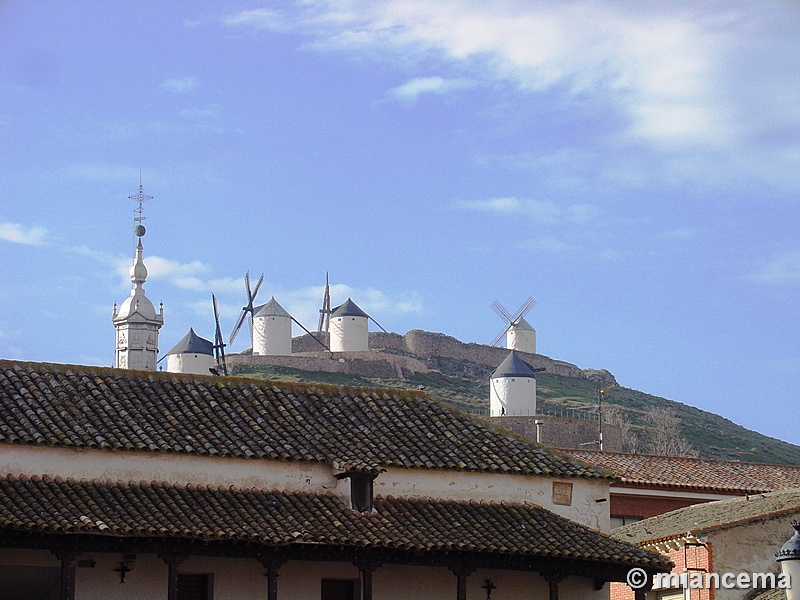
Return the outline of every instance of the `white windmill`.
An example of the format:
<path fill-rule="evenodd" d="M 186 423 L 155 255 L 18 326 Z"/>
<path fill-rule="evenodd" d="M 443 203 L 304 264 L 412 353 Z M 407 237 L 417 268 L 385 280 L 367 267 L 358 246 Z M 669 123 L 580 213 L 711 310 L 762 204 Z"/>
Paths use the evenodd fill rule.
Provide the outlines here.
<path fill-rule="evenodd" d="M 253 321 L 253 355 L 290 355 L 292 351 L 292 317 L 276 300 L 273 296 L 267 304 L 257 307 Z"/>
<path fill-rule="evenodd" d="M 253 319 L 253 355 L 292 355 L 292 323 L 296 324 L 321 346 L 324 350 L 328 350 L 327 346 L 315 336 L 301 323 L 283 308 L 273 296 L 266 304 L 255 307 L 255 315 Z"/>
<path fill-rule="evenodd" d="M 494 417 L 507 416 L 523 416 L 536 415 L 536 380 L 535 369 L 521 358 L 514 349 L 509 354 L 500 364 L 490 377 L 490 416 Z"/>
<path fill-rule="evenodd" d="M 349 298 L 345 302 L 332 310 L 330 314 L 330 351 L 335 352 L 345 352 L 368 351 L 368 323 L 371 319 L 382 331 L 387 332 L 377 321 L 362 310 Z"/>
<path fill-rule="evenodd" d="M 211 341 L 198 336 L 191 327 L 189 331 L 166 355 L 167 365 L 167 371 L 177 373 L 187 373 L 205 375 L 209 375 L 215 366 L 214 351 L 214 345 Z"/>
<path fill-rule="evenodd" d="M 253 319 L 255 312 L 254 302 L 264 278 L 264 274 L 262 273 L 254 289 L 251 291 L 249 272 L 248 270 L 245 275 L 245 285 L 247 296 L 247 304 L 244 306 L 230 335 L 228 345 L 231 346 L 244 323 L 246 318 L 249 324 L 251 343 L 251 349 L 253 344 Z"/>
<path fill-rule="evenodd" d="M 496 299 L 492 304 L 491 307 L 507 324 L 506 328 L 497 335 L 495 339 L 491 342 L 491 346 L 497 346 L 503 337 L 506 336 L 506 348 L 532 354 L 536 354 L 536 330 L 525 320 L 524 316 L 532 309 L 537 302 L 530 296 L 517 310 L 512 316 Z"/>

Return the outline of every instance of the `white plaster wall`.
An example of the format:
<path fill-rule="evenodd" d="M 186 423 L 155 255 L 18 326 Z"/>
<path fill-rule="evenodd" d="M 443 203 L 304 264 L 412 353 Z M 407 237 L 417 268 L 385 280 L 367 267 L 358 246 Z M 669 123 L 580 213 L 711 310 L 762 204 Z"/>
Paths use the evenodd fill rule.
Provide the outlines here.
<path fill-rule="evenodd" d="M 331 492 L 349 503 L 349 485 L 343 480 L 337 480 L 335 466 L 318 463 L 294 463 L 264 460 L 204 457 L 138 452 L 68 449 L 0 444 L 0 472 L 10 473 L 43 474 L 80 479 L 107 479 L 121 481 L 153 480 L 179 484 L 198 484 L 312 493 Z M 573 484 L 572 504 L 568 506 L 555 505 L 552 501 L 552 479 L 544 477 L 452 471 L 390 468 L 374 480 L 374 495 L 444 499 L 464 501 L 473 500 L 521 502 L 530 502 L 595 529 L 606 531 L 610 530 L 609 501 L 609 484 L 607 480 L 562 479 Z"/>
<path fill-rule="evenodd" d="M 76 598 L 83 600 L 163 600 L 167 594 L 168 566 L 154 554 L 137 554 L 132 571 L 126 574 L 125 583 L 120 583 L 119 573 L 115 572 L 123 558 L 122 554 L 84 553 L 79 560 L 95 560 L 94 568 L 76 568 Z M 399 599 L 436 600 L 456 597 L 457 577 L 446 568 L 384 564 L 373 573 L 373 596 L 375 600 L 395 600 Z M 179 572 L 212 574 L 214 600 L 248 600 L 266 597 L 267 582 L 264 568 L 257 560 L 250 558 L 226 558 L 191 556 L 179 566 Z M 278 572 L 278 597 L 282 600 L 313 600 L 319 598 L 322 578 L 359 579 L 359 572 L 353 564 L 345 562 L 308 562 L 292 561 L 281 566 Z M 499 600 L 525 600 L 548 597 L 547 583 L 539 573 L 480 569 L 467 578 L 467 598 L 486 598 L 486 590 L 481 588 L 489 578 L 496 587 L 492 595 Z M 593 581 L 585 578 L 568 577 L 559 583 L 559 597 L 563 600 L 603 599 L 608 597 L 608 586 L 602 591 L 593 591 Z M 0 551 L 0 565 L 59 566 L 58 561 L 47 551 L 15 551 Z"/>
<path fill-rule="evenodd" d="M 531 377 L 499 377 L 490 379 L 490 416 L 528 416 L 536 414 L 536 379 Z M 502 412 L 505 407 L 505 413 Z"/>
<path fill-rule="evenodd" d="M 562 516 L 597 530 L 610 531 L 609 484 L 607 480 L 562 479 L 504 474 L 492 474 L 436 470 L 406 470 L 389 468 L 374 480 L 374 491 L 375 495 L 427 498 L 464 501 L 475 500 L 502 502 L 533 503 Z M 552 487 L 553 480 L 573 483 L 572 505 L 566 506 L 553 504 Z"/>
<path fill-rule="evenodd" d="M 120 574 L 114 571 L 125 558 L 123 554 L 91 553 L 83 553 L 78 560 L 95 560 L 94 568 L 76 567 L 75 580 L 75 598 L 82 600 L 162 600 L 168 596 L 168 565 L 155 554 L 137 554 L 132 571 L 126 574 L 124 583 L 120 583 Z"/>
<path fill-rule="evenodd" d="M 535 330 L 521 329 L 512 326 L 508 331 L 506 335 L 507 348 L 533 354 L 536 354 L 536 334 Z"/>
<path fill-rule="evenodd" d="M 291 318 L 275 316 L 268 316 L 254 318 L 254 332 L 253 353 L 260 355 L 291 355 L 292 351 L 292 323 Z"/>
<path fill-rule="evenodd" d="M 172 354 L 167 356 L 167 371 L 175 373 L 185 373 L 205 375 L 209 375 L 209 369 L 214 368 L 216 364 L 214 357 L 210 355 L 202 354 L 183 353 L 179 354 Z"/>
<path fill-rule="evenodd" d="M 735 573 L 780 573 L 780 566 L 773 555 L 795 533 L 790 521 L 800 519 L 800 511 L 779 518 L 757 521 L 747 525 L 710 533 L 704 541 L 710 544 L 712 549 L 712 570 L 721 575 L 726 572 Z M 716 600 L 737 600 L 745 598 L 749 590 L 729 590 L 719 589 L 715 594 Z"/>
<path fill-rule="evenodd" d="M 368 319 L 363 317 L 343 316 L 345 317 L 334 317 L 330 319 L 330 351 L 335 352 L 368 351 Z"/>
<path fill-rule="evenodd" d="M 294 463 L 264 460 L 188 456 L 175 454 L 122 451 L 110 451 L 31 447 L 0 444 L 0 463 L 4 473 L 46 474 L 79 479 L 106 479 L 122 481 L 161 481 L 178 484 L 233 486 L 244 488 L 277 489 L 289 492 L 337 492 L 337 482 L 331 466 L 319 463 Z"/>

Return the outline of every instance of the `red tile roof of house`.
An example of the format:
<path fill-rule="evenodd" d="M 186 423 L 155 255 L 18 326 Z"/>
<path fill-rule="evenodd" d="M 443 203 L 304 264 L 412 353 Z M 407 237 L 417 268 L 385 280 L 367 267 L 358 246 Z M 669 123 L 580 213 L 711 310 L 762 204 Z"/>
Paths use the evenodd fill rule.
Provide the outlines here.
<path fill-rule="evenodd" d="M 70 537 L 76 542 L 82 537 L 140 540 L 219 542 L 225 544 L 245 543 L 257 553 L 258 547 L 288 549 L 305 547 L 362 548 L 419 553 L 479 553 L 501 560 L 572 560 L 602 566 L 646 567 L 655 570 L 669 570 L 671 563 L 665 557 L 616 540 L 534 505 L 505 503 L 376 497 L 374 512 L 362 513 L 347 508 L 339 497 L 329 494 L 290 494 L 266 490 L 170 484 L 155 482 L 127 483 L 9 475 L 0 479 L 0 539 L 14 532 L 24 535 Z"/>
<path fill-rule="evenodd" d="M 800 467 L 796 466 L 765 464 L 696 458 L 582 450 L 563 450 L 562 452 L 582 461 L 612 472 L 620 478 L 619 484 L 710 491 L 733 494 L 758 493 L 800 487 Z"/>
<path fill-rule="evenodd" d="M 637 544 L 644 544 L 689 535 L 699 536 L 714 530 L 721 530 L 756 521 L 778 518 L 787 518 L 787 539 L 791 531 L 788 519 L 791 515 L 800 514 L 800 489 L 793 489 L 697 504 L 652 517 L 614 529 L 611 535 L 617 539 Z"/>
<path fill-rule="evenodd" d="M 0 443 L 113 450 L 129 450 L 299 462 L 337 463 L 343 469 L 377 471 L 388 467 L 506 473 L 571 478 L 611 478 L 609 474 L 451 408 L 419 392 L 280 383 L 247 378 L 206 376 L 0 360 Z"/>

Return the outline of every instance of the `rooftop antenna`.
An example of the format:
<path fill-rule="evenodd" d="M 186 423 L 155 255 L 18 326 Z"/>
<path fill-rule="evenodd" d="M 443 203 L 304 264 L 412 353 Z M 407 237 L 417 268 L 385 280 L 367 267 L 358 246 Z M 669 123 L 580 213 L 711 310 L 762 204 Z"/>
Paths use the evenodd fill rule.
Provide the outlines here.
<path fill-rule="evenodd" d="M 602 403 L 603 395 L 608 391 L 618 385 L 615 383 L 604 387 L 599 388 L 597 394 L 597 399 L 598 403 L 597 407 L 598 413 L 598 421 L 599 433 L 598 446 L 600 451 L 603 451 L 603 426 Z"/>
<path fill-rule="evenodd" d="M 228 373 L 224 349 L 226 344 L 224 343 L 220 325 L 218 308 L 216 299 L 214 294 L 212 292 L 212 299 L 215 322 L 215 334 L 214 345 L 213 347 L 217 366 L 215 370 L 219 374 L 221 369 L 221 372 L 225 377 Z"/>
<path fill-rule="evenodd" d="M 151 195 L 147 195 L 143 193 L 142 175 L 142 171 L 140 168 L 140 181 L 138 194 L 134 195 L 129 195 L 128 198 L 138 202 L 138 207 L 134 211 L 135 216 L 134 219 L 135 223 L 134 230 L 135 235 L 140 238 L 144 236 L 146 232 L 146 228 L 144 227 L 143 222 L 147 218 L 143 216 L 143 205 L 144 201 L 155 198 Z"/>
<path fill-rule="evenodd" d="M 518 324 L 537 302 L 531 297 L 528 297 L 512 316 L 496 299 L 490 306 L 507 325 L 494 339 L 490 345 L 497 346 L 501 340 L 511 328 Z"/>
<path fill-rule="evenodd" d="M 253 332 L 254 302 L 260 287 L 264 279 L 264 274 L 262 273 L 254 289 L 251 290 L 249 271 L 245 273 L 245 284 L 248 304 L 243 307 L 232 332 L 229 338 L 229 345 L 232 345 L 236 336 L 244 323 L 246 317 L 249 323 L 251 343 L 251 349 L 254 341 Z"/>
<path fill-rule="evenodd" d="M 323 326 L 324 328 L 324 332 L 329 332 L 330 319 L 331 309 L 330 296 L 329 279 L 328 272 L 326 272 L 326 281 L 324 293 L 322 307 L 319 311 L 320 315 L 317 332 L 323 332 Z"/>

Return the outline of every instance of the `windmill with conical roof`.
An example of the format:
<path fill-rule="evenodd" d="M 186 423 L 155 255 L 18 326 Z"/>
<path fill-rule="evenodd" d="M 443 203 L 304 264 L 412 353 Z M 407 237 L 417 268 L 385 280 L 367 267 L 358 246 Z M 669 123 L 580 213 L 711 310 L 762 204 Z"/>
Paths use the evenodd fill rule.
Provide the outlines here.
<path fill-rule="evenodd" d="M 382 331 L 387 332 L 379 323 L 348 298 L 345 302 L 332 310 L 330 316 L 330 351 L 335 352 L 344 352 L 367 351 L 369 343 L 368 323 L 371 319 Z"/>
<path fill-rule="evenodd" d="M 496 417 L 503 416 L 521 416 L 536 415 L 536 380 L 535 369 L 521 358 L 516 350 L 512 350 L 509 354 L 500 364 L 490 377 L 490 416 Z"/>
<path fill-rule="evenodd" d="M 499 333 L 491 343 L 492 346 L 497 346 L 503 337 L 506 336 L 506 347 L 511 350 L 516 350 L 532 354 L 536 354 L 536 331 L 524 318 L 537 302 L 530 296 L 517 310 L 512 316 L 496 299 L 491 306 L 501 319 L 507 323 L 506 328 Z"/>
<path fill-rule="evenodd" d="M 209 375 L 216 364 L 214 356 L 214 344 L 209 340 L 203 338 L 196 334 L 191 327 L 189 331 L 166 355 L 167 367 L 167 372 Z"/>

